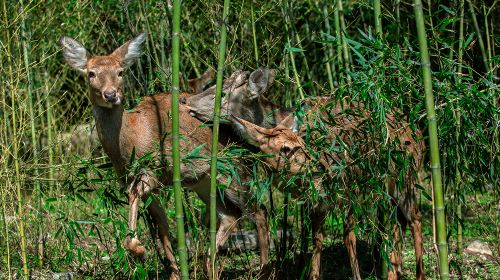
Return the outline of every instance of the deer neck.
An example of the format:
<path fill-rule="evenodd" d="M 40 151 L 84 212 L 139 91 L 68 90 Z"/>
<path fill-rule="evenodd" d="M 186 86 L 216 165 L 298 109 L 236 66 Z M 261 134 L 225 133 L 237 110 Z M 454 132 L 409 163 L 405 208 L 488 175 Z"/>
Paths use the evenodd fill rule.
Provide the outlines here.
<path fill-rule="evenodd" d="M 262 118 L 260 125 L 264 127 L 270 128 L 274 127 L 290 115 L 293 111 L 285 108 L 281 106 L 275 104 L 271 102 L 266 98 L 260 95 L 259 100 Z"/>
<path fill-rule="evenodd" d="M 120 172 L 124 170 L 124 164 L 122 158 L 122 154 L 120 150 L 120 136 L 122 129 L 122 125 L 124 114 L 125 114 L 123 106 L 121 105 L 114 105 L 110 108 L 103 107 L 95 105 L 93 107 L 93 113 L 95 118 L 97 131 L 102 147 L 112 162 L 116 170 Z"/>

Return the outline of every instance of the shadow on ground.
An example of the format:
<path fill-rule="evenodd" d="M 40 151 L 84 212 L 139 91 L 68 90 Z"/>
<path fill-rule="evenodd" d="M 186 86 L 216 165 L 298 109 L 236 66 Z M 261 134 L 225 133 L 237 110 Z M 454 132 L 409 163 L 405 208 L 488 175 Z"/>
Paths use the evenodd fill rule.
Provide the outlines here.
<path fill-rule="evenodd" d="M 269 267 L 260 271 L 256 269 L 253 273 L 246 268 L 231 270 L 226 270 L 222 272 L 221 279 L 291 279 L 307 279 L 307 266 L 311 256 L 309 253 L 304 256 L 296 254 L 291 258 L 281 261 L 273 261 Z M 352 279 L 352 274 L 349 262 L 347 251 L 345 247 L 341 242 L 327 247 L 323 250 L 322 257 L 322 271 L 323 279 Z M 366 241 L 359 240 L 357 245 L 358 259 L 360 265 L 361 275 L 363 279 L 373 277 L 375 274 L 372 256 L 372 249 Z"/>

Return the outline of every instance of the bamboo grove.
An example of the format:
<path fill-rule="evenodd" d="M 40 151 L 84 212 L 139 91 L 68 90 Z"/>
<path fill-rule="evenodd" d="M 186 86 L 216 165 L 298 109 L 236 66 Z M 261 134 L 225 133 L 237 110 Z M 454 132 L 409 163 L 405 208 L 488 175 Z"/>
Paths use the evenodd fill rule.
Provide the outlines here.
<path fill-rule="evenodd" d="M 51 278 L 54 273 L 70 272 L 75 278 L 165 278 L 168 272 L 154 234 L 158 230 L 145 210 L 150 200 L 142 202 L 136 233 L 149 249 L 145 261 L 134 258 L 125 249 L 123 241 L 127 236 L 127 196 L 98 140 L 89 100 L 87 82 L 64 64 L 59 38 L 67 35 L 83 43 L 92 55 L 107 54 L 141 32 L 147 32 L 140 59 L 123 74 L 127 96 L 125 108 L 131 110 L 145 97 L 161 92 L 172 91 L 172 104 L 182 103 L 189 79 L 201 76 L 208 69 L 216 70 L 216 94 L 212 138 L 205 145 L 212 148 L 210 204 L 206 205 L 182 185 L 177 163 L 200 158 L 199 149 L 181 153 L 174 142 L 172 153 L 167 155 L 174 164 L 174 186 L 163 188 L 155 196 L 167 213 L 174 253 L 178 260 L 182 279 L 253 279 L 265 272 L 259 268 L 257 252 L 238 249 L 230 241 L 227 250 L 216 254 L 216 199 L 231 182 L 241 182 L 241 168 L 247 168 L 253 176 L 248 184 L 253 200 L 266 206 L 272 244 L 270 276 L 274 279 L 305 279 L 310 270 L 306 255 L 311 246 L 308 200 L 277 189 L 293 186 L 295 180 L 285 180 L 283 174 L 272 172 L 261 162 L 267 156 L 239 144 L 217 146 L 220 129 L 228 121 L 220 110 L 224 79 L 237 70 L 253 71 L 261 66 L 276 69 L 273 85 L 265 94 L 268 99 L 300 114 L 303 102 L 307 97 L 326 96 L 347 102 L 361 102 L 370 112 L 370 123 L 363 126 L 381 148 L 375 150 L 370 160 L 354 162 L 369 175 L 345 190 L 338 182 L 330 182 L 328 195 L 341 201 L 327 213 L 322 261 L 324 279 L 344 279 L 352 277 L 342 240 L 347 209 L 352 209 L 362 277 L 386 278 L 391 268 L 389 254 L 393 239 L 388 230 L 398 223 L 397 210 L 392 207 L 386 183 L 388 161 L 396 162 L 402 172 L 411 166 L 388 139 L 386 113 L 397 110 L 414 131 L 422 130 L 426 148 L 424 170 L 411 170 L 419 178 L 417 202 L 422 213 L 424 240 L 424 268 L 428 278 L 494 279 L 500 270 L 498 262 L 473 260 L 463 251 L 472 240 L 481 240 L 493 245 L 497 256 L 500 234 L 498 209 L 500 164 L 499 137 L 500 118 L 498 79 L 500 30 L 498 1 L 399 1 L 357 0 L 273 1 L 2 1 L 0 7 L 0 81 L 0 252 L 1 256 L 0 279 Z M 415 270 L 410 237 L 406 234 L 403 276 L 413 277 Z M 182 126 L 172 105 L 173 141 L 186 141 L 175 124 Z M 326 150 L 324 139 L 308 137 L 310 151 Z M 244 216 L 236 233 L 246 233 L 255 230 L 251 220 Z M 208 255 L 212 272 L 219 271 L 220 275 L 208 275 L 205 269 Z M 317 203 L 322 197 L 312 195 L 308 198 Z M 240 167 L 240 158 L 251 164 Z M 321 130 L 327 124 L 319 122 L 316 129 Z"/>

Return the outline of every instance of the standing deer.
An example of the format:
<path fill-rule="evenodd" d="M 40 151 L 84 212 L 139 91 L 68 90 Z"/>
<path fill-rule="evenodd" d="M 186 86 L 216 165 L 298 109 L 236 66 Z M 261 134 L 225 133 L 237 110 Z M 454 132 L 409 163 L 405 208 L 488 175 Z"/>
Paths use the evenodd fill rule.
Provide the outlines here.
<path fill-rule="evenodd" d="M 308 153 L 302 137 L 305 133 L 304 126 L 300 126 L 297 120 L 291 112 L 271 103 L 262 95 L 269 87 L 274 75 L 272 71 L 261 68 L 252 73 L 248 78 L 247 83 L 240 86 L 232 91 L 227 92 L 222 102 L 223 106 L 222 111 L 232 116 L 233 128 L 249 143 L 259 148 L 264 152 L 276 156 L 265 160 L 276 170 L 286 170 L 295 174 L 304 170 L 305 166 L 310 164 L 312 158 Z M 369 119 L 369 112 L 365 111 L 359 116 L 345 113 L 343 104 L 332 103 L 331 99 L 322 97 L 306 100 L 306 117 L 314 112 L 328 113 L 336 119 L 328 121 L 337 124 L 329 127 L 329 139 L 339 139 L 347 146 L 374 136 L 366 133 L 360 128 L 360 124 Z M 403 176 L 406 185 L 400 192 L 396 186 L 396 167 L 392 163 L 390 172 L 394 177 L 387 183 L 394 203 L 403 213 L 404 218 L 401 224 L 404 230 L 406 223 L 410 223 L 414 237 L 415 251 L 417 262 L 417 279 L 424 279 L 423 262 L 422 236 L 419 210 L 415 202 L 415 181 L 410 169 Z M 418 142 L 414 139 L 421 137 L 421 133 L 417 131 L 414 138 L 412 131 L 407 123 L 403 121 L 397 121 L 393 113 L 386 115 L 388 126 L 388 141 L 395 142 L 398 149 L 405 151 L 408 156 L 413 157 L 415 170 L 420 169 L 422 165 L 424 149 L 422 142 Z M 323 205 L 315 205 L 312 212 L 313 217 L 314 245 L 311 279 L 319 279 L 320 269 L 320 257 L 323 236 L 322 231 L 323 220 L 325 216 Z M 354 233 L 354 221 L 352 217 L 352 213 L 348 210 L 344 231 L 344 241 L 348 250 L 351 267 L 355 278 L 361 280 L 356 254 L 356 239 Z M 205 101 L 210 99 L 206 95 L 191 99 L 189 104 L 191 114 L 205 121 L 210 104 Z M 402 261 L 400 252 L 391 252 L 390 259 L 394 270 L 389 272 L 389 279 L 397 279 L 401 271 Z M 327 169 L 343 158 L 349 161 L 344 155 L 334 154 L 329 156 L 329 161 L 323 157 L 319 162 Z M 343 182 L 349 182 L 364 173 L 354 165 L 351 172 L 354 176 L 350 178 L 343 178 Z M 313 182 L 319 193 L 324 192 L 319 177 Z M 399 230 L 396 226 L 394 230 L 394 240 L 399 243 Z M 362 108 L 363 104 L 358 104 L 357 108 L 353 107 L 347 109 L 354 110 Z M 313 126 L 312 118 L 306 118 L 306 122 Z M 329 104 L 337 104 L 334 106 L 325 106 Z"/>
<path fill-rule="evenodd" d="M 146 40 L 146 32 L 125 43 L 108 56 L 90 56 L 83 45 L 70 37 L 62 37 L 60 41 L 66 61 L 74 68 L 85 75 L 90 88 L 89 97 L 92 106 L 98 134 L 102 146 L 124 184 L 128 185 L 127 190 L 129 205 L 128 229 L 133 237 L 127 236 L 125 246 L 133 256 L 144 257 L 145 250 L 135 233 L 137 222 L 138 206 L 141 199 L 145 201 L 153 191 L 164 185 L 172 185 L 172 166 L 164 160 L 171 150 L 171 137 L 166 137 L 171 131 L 171 96 L 167 93 L 144 97 L 141 103 L 132 111 L 124 110 L 123 103 L 125 96 L 123 85 L 123 72 L 137 60 L 141 52 L 140 46 Z M 199 147 L 199 154 L 206 157 L 196 157 L 181 163 L 181 177 L 183 186 L 197 193 L 202 200 L 208 204 L 210 188 L 210 167 L 208 158 L 210 154 L 210 142 L 212 138 L 212 130 L 196 119 L 191 117 L 188 108 L 181 103 L 179 107 L 180 132 L 183 137 L 180 144 L 181 153 L 187 153 Z M 216 243 L 218 249 L 223 245 L 243 214 L 250 215 L 256 223 L 259 233 L 262 265 L 267 264 L 268 242 L 267 217 L 263 209 L 246 205 L 252 200 L 249 191 L 233 182 L 224 192 L 224 202 L 218 197 L 217 207 L 219 222 Z M 158 227 L 158 236 L 162 242 L 172 279 L 178 279 L 178 270 L 168 236 L 167 216 L 154 196 L 147 210 Z M 148 171 L 134 172 L 130 167 L 131 157 L 140 158 L 149 153 L 153 153 Z"/>

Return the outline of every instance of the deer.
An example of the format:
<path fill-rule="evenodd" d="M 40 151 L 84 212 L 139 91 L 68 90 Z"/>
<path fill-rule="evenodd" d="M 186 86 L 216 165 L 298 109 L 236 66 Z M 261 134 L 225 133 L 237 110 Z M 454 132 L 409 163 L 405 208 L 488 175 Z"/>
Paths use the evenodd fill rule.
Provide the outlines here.
<path fill-rule="evenodd" d="M 312 112 L 322 112 L 321 117 L 327 112 L 335 117 L 335 125 L 329 127 L 329 139 L 339 139 L 346 145 L 365 137 L 372 137 L 361 130 L 359 125 L 369 119 L 369 111 L 365 110 L 362 103 L 352 103 L 336 102 L 328 97 L 309 98 L 304 101 L 302 106 L 305 111 L 306 120 L 299 120 L 291 111 L 271 103 L 262 95 L 272 83 L 275 72 L 264 68 L 260 68 L 250 74 L 246 71 L 247 82 L 228 92 L 222 101 L 222 110 L 228 116 L 236 133 L 249 143 L 267 154 L 275 155 L 264 160 L 275 170 L 285 170 L 293 174 L 303 171 L 306 166 L 310 166 L 312 159 L 303 140 L 306 130 L 301 121 L 314 126 Z M 387 182 L 395 206 L 399 208 L 405 218 L 400 221 L 403 228 L 409 223 L 413 233 L 417 267 L 416 279 L 424 279 L 422 237 L 419 209 L 415 202 L 415 178 L 409 171 L 403 176 L 406 186 L 399 192 L 396 187 L 396 181 L 393 177 Z M 395 119 L 394 111 L 386 115 L 388 126 L 388 141 L 397 142 L 397 147 L 413 158 L 415 170 L 422 168 L 425 148 L 417 139 L 422 137 L 420 131 L 413 132 L 405 121 Z M 322 245 L 322 220 L 326 215 L 321 205 L 315 205 L 313 209 L 314 249 L 310 279 L 318 279 L 320 272 L 320 257 Z M 355 279 L 361 279 L 356 253 L 356 240 L 352 215 L 349 209 L 344 227 L 344 242 L 348 251 L 351 268 Z M 189 105 L 191 114 L 202 120 L 206 120 L 210 97 L 201 95 L 190 100 Z M 394 269 L 389 272 L 389 279 L 397 279 L 401 273 L 402 261 L 400 252 L 391 252 L 390 260 Z M 342 158 L 342 154 L 333 154 L 326 158 L 319 159 L 319 166 L 328 169 Z M 325 192 L 318 177 L 313 184 L 319 193 Z M 399 243 L 399 228 L 394 227 L 394 242 Z M 352 174 L 364 173 L 354 165 Z M 347 111 L 363 111 L 360 115 L 352 115 Z M 343 181 L 348 182 L 350 178 L 344 178 Z M 396 167 L 392 166 L 392 173 Z"/>
<path fill-rule="evenodd" d="M 109 55 L 101 56 L 91 56 L 82 44 L 73 38 L 64 36 L 60 38 L 64 58 L 69 65 L 85 76 L 89 87 L 88 97 L 91 104 L 99 140 L 120 179 L 121 183 L 126 185 L 129 205 L 128 226 L 128 234 L 125 241 L 125 247 L 131 255 L 144 259 L 146 250 L 136 233 L 139 202 L 151 199 L 147 209 L 158 229 L 158 237 L 162 243 L 168 268 L 171 272 L 170 279 L 179 279 L 179 274 L 168 233 L 167 219 L 164 211 L 154 194 L 161 186 L 172 185 L 172 166 L 164 160 L 171 150 L 171 139 L 168 135 L 171 131 L 171 93 L 160 93 L 146 97 L 131 111 L 126 111 L 123 104 L 126 97 L 123 84 L 123 73 L 141 56 L 141 44 L 146 40 L 147 34 L 142 33 L 120 46 Z M 209 203 L 210 181 L 210 172 L 209 157 L 211 148 L 212 130 L 190 115 L 189 108 L 180 102 L 179 107 L 180 132 L 183 137 L 180 143 L 181 154 L 198 149 L 201 156 L 181 162 L 181 178 L 183 187 L 193 191 L 207 204 Z M 216 240 L 217 249 L 222 246 L 243 215 L 249 215 L 256 224 L 260 240 L 260 257 L 262 266 L 267 263 L 269 247 L 267 217 L 263 208 L 249 206 L 252 200 L 251 195 L 244 184 L 238 185 L 233 181 L 224 191 L 224 202 L 219 195 L 217 200 L 218 225 Z M 146 170 L 133 171 L 130 162 L 132 158 L 139 158 L 151 153 L 151 159 Z M 194 87 L 194 91 L 199 91 L 199 87 Z"/>

